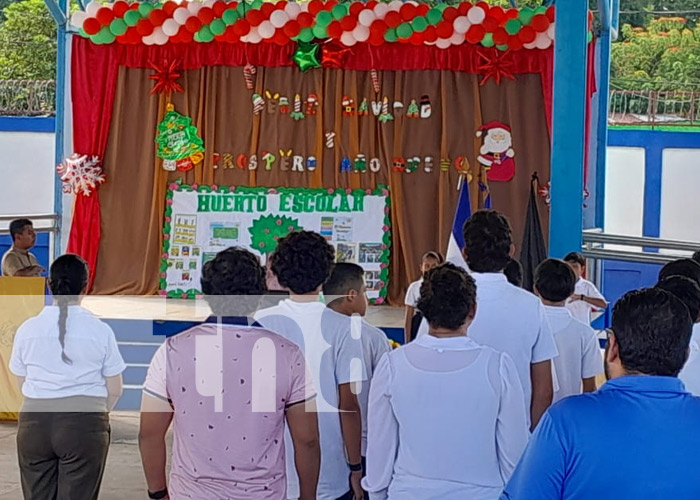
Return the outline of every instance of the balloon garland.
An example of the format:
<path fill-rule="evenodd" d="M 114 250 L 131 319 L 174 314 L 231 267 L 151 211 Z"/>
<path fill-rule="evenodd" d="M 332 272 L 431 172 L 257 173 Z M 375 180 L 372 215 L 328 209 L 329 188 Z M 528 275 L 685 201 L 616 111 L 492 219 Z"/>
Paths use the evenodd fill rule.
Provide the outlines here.
<path fill-rule="evenodd" d="M 273 43 L 284 45 L 292 41 L 308 43 L 315 39 L 331 39 L 347 48 L 361 42 L 377 46 L 386 43 L 406 43 L 416 45 L 434 45 L 442 49 L 466 43 L 505 50 L 532 49 L 545 49 L 551 46 L 554 38 L 554 7 L 520 8 L 505 9 L 482 1 L 475 3 L 465 2 L 449 5 L 445 3 L 418 3 L 412 0 L 383 2 L 376 1 L 340 3 L 336 0 L 299 2 L 226 1 L 220 0 L 166 2 L 159 4 L 118 1 L 111 3 L 88 2 L 85 11 L 75 11 L 70 21 L 82 36 L 90 38 L 95 44 L 125 44 L 164 45 L 168 43 L 208 43 L 214 41 L 234 43 Z M 589 13 L 589 40 L 591 33 L 593 16 Z"/>

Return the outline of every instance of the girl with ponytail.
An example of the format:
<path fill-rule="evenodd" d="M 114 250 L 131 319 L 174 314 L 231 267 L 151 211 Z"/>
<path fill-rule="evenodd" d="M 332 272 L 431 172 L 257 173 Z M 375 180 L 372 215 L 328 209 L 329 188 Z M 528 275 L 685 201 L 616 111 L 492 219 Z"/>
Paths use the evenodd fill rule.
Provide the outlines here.
<path fill-rule="evenodd" d="M 59 500 L 97 500 L 110 441 L 109 411 L 120 397 L 122 390 L 122 373 L 126 367 L 118 349 L 113 330 L 80 305 L 88 285 L 88 269 L 84 260 L 75 255 L 64 255 L 55 260 L 49 271 L 49 286 L 55 303 L 23 324 L 16 333 L 9 369 L 17 376 L 25 401 L 20 414 L 17 441 L 22 486 L 25 500 L 51 498 Z"/>

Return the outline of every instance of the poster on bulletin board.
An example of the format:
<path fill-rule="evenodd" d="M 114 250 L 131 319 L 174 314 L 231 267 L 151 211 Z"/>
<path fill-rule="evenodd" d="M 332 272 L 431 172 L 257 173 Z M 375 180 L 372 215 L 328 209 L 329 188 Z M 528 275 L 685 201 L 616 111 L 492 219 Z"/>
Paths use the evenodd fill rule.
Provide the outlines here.
<path fill-rule="evenodd" d="M 167 190 L 160 281 L 161 294 L 173 298 L 194 298 L 201 295 L 200 281 L 203 265 L 224 249 L 234 246 L 246 248 L 260 256 L 263 262 L 275 249 L 279 239 L 296 230 L 310 230 L 321 234 L 335 248 L 336 262 L 352 262 L 363 267 L 367 284 L 367 293 L 371 303 L 382 304 L 386 299 L 390 250 L 390 197 L 388 189 L 383 185 L 375 189 L 337 189 L 198 186 L 172 183 Z"/>

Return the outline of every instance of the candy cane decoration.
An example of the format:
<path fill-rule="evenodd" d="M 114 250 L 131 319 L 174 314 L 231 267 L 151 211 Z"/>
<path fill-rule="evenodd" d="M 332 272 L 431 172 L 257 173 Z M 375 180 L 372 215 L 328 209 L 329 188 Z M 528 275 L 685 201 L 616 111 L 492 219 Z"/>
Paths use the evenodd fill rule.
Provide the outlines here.
<path fill-rule="evenodd" d="M 298 94 L 296 94 L 294 100 L 294 105 L 293 112 L 289 115 L 296 121 L 306 118 L 305 117 L 304 115 L 301 111 L 301 96 Z"/>
<path fill-rule="evenodd" d="M 252 99 L 253 107 L 253 111 L 255 115 L 257 115 L 261 113 L 265 106 L 265 102 L 261 95 L 257 94 L 253 94 Z"/>
<path fill-rule="evenodd" d="M 335 148 L 334 147 L 334 139 L 336 135 L 336 133 L 332 131 L 330 131 L 325 133 L 325 144 L 326 148 L 331 149 Z"/>
<path fill-rule="evenodd" d="M 378 74 L 376 70 L 372 69 L 370 73 L 373 89 L 376 94 L 378 94 L 381 90 Z"/>
<path fill-rule="evenodd" d="M 257 70 L 255 66 L 249 63 L 244 66 L 243 72 L 247 90 L 252 90 L 254 87 L 254 76 Z"/>

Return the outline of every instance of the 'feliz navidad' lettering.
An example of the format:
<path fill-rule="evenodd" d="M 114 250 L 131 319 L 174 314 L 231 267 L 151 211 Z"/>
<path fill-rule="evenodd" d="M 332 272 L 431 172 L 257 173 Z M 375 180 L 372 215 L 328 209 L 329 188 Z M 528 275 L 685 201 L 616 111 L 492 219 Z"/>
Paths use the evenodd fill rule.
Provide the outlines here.
<path fill-rule="evenodd" d="M 280 193 L 279 212 L 307 213 L 320 212 L 360 212 L 364 210 L 364 199 L 362 194 L 349 194 L 337 191 L 333 193 Z M 198 198 L 198 212 L 263 212 L 267 210 L 267 197 L 263 195 L 239 194 L 209 194 L 199 193 Z"/>

